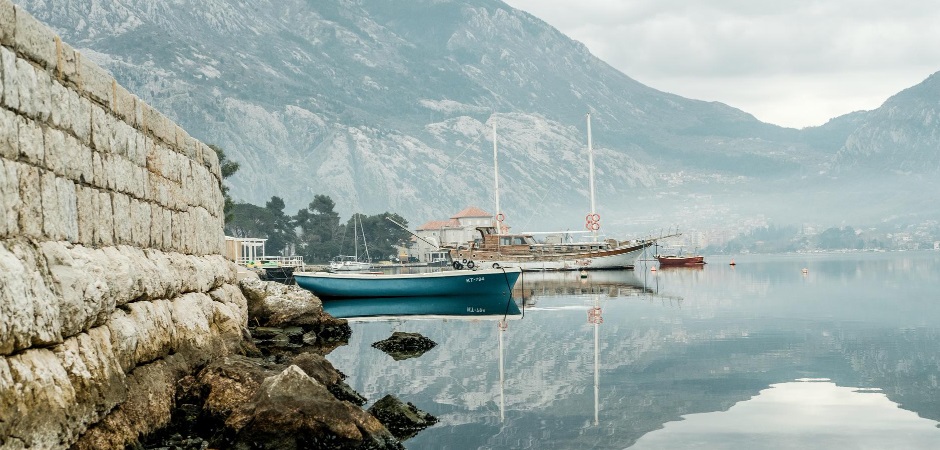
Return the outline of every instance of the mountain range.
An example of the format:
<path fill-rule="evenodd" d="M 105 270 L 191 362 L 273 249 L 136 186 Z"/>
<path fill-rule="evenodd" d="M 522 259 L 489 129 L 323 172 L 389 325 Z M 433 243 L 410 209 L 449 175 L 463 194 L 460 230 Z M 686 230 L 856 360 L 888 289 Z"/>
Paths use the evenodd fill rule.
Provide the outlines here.
<path fill-rule="evenodd" d="M 677 224 L 700 229 L 743 226 L 768 220 L 786 223 L 876 222 L 900 217 L 915 220 L 937 213 L 922 192 L 937 192 L 936 177 L 940 169 L 940 72 L 887 100 L 881 108 L 836 117 L 823 126 L 798 130 L 770 125 L 726 104 L 688 99 L 645 86 L 592 55 L 586 47 L 533 16 L 496 0 L 276 1 L 177 0 L 173 2 L 78 0 L 18 0 L 14 1 L 59 33 L 67 42 L 112 73 L 122 85 L 178 122 L 194 137 L 220 146 L 242 169 L 228 181 L 234 199 L 262 205 L 272 195 L 282 196 L 289 212 L 306 205 L 318 193 L 332 196 L 341 215 L 397 211 L 414 224 L 447 217 L 470 204 L 493 209 L 493 126 L 496 130 L 502 210 L 515 229 L 577 228 L 589 209 L 585 113 L 591 113 L 596 166 L 598 211 L 607 232 L 643 233 Z"/>

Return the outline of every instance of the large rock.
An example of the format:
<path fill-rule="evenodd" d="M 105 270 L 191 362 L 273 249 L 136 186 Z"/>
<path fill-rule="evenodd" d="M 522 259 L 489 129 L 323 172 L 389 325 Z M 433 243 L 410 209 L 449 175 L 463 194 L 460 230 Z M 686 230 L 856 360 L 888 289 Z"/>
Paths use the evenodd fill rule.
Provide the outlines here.
<path fill-rule="evenodd" d="M 290 325 L 318 325 L 324 315 L 322 303 L 313 293 L 296 286 L 291 286 L 273 282 L 269 282 L 247 279 L 243 279 L 239 283 L 248 301 L 248 311 L 251 318 L 258 321 L 258 325 L 273 327 L 282 327 Z"/>
<path fill-rule="evenodd" d="M 322 302 L 312 293 L 296 286 L 290 286 L 278 283 L 251 279 L 243 279 L 238 282 L 247 301 L 247 310 L 250 318 L 249 323 L 256 344 L 268 351 L 280 351 L 284 349 L 294 349 L 309 348 L 322 353 L 327 353 L 337 346 L 345 343 L 351 335 L 351 331 L 346 320 L 334 318 L 323 311 Z M 302 330 L 301 334 L 292 331 Z"/>
<path fill-rule="evenodd" d="M 327 387 L 327 388 L 337 399 L 351 402 L 357 405 L 361 406 L 365 403 L 367 399 L 355 391 L 344 380 L 346 376 L 339 371 L 324 357 L 315 353 L 303 353 L 292 359 L 291 364 L 299 367 L 308 375 L 312 377 Z"/>
<path fill-rule="evenodd" d="M 235 448 L 270 449 L 282 449 L 287 450 L 324 448 L 347 449 L 400 449 L 404 448 L 392 434 L 374 417 L 349 403 L 337 400 L 324 385 L 294 364 L 277 375 L 265 379 L 252 399 L 241 407 L 226 421 L 226 425 L 235 432 Z"/>
<path fill-rule="evenodd" d="M 437 418 L 419 409 L 410 403 L 405 403 L 391 395 L 386 395 L 372 406 L 368 411 L 374 416 L 397 438 L 403 441 L 415 435 L 420 431 L 438 422 Z"/>
<path fill-rule="evenodd" d="M 421 356 L 426 352 L 437 345 L 434 341 L 420 334 L 396 331 L 387 339 L 373 343 L 372 347 L 376 348 L 383 351 L 397 361 Z"/>

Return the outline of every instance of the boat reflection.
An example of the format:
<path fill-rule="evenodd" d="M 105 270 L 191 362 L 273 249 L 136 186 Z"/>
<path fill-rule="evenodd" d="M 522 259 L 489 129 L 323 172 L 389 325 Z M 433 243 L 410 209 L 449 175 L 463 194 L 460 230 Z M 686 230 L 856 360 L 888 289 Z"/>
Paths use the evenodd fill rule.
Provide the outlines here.
<path fill-rule="evenodd" d="M 325 311 L 334 317 L 355 321 L 367 321 L 413 319 L 490 319 L 497 320 L 519 316 L 521 312 L 513 297 L 508 295 L 470 295 L 466 296 L 439 296 L 341 299 L 324 301 L 323 306 Z"/>
<path fill-rule="evenodd" d="M 603 295 L 609 297 L 621 297 L 646 295 L 656 293 L 644 281 L 639 279 L 634 271 L 618 270 L 607 271 L 575 272 L 568 271 L 548 272 L 524 272 L 514 287 L 513 294 L 525 300 L 527 306 L 533 303 L 535 298 L 542 296 L 579 295 Z"/>

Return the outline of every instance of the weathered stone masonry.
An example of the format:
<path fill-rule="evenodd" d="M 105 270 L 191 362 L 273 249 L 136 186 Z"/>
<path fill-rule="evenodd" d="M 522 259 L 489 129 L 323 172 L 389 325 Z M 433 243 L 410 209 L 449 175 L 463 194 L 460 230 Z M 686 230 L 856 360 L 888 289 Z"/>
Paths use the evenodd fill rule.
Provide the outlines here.
<path fill-rule="evenodd" d="M 235 284 L 235 267 L 221 256 L 224 241 L 219 163 L 213 151 L 116 83 L 114 79 L 11 1 L 0 0 L 0 277 L 0 448 L 123 448 L 124 442 L 168 422 L 176 379 L 213 357 L 234 351 L 247 319 L 246 301 Z"/>

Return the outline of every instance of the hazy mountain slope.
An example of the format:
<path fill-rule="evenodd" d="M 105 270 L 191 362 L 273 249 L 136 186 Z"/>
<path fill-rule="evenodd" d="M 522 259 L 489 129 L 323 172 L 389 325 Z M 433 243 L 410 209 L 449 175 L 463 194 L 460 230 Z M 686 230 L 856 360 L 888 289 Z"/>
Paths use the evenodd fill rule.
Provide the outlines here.
<path fill-rule="evenodd" d="M 492 177 L 490 124 L 495 120 L 500 131 L 503 185 L 507 188 L 506 209 L 526 216 L 584 210 L 586 177 L 584 112 L 593 111 L 602 203 L 615 204 L 633 197 L 637 188 L 652 188 L 667 172 L 744 174 L 788 171 L 805 150 L 794 144 L 797 132 L 762 123 L 750 115 L 722 104 L 690 100 L 645 87 L 592 56 L 585 48 L 534 17 L 495 1 L 258 1 L 184 0 L 173 2 L 76 0 L 70 1 L 24 0 L 18 1 L 41 20 L 53 26 L 66 40 L 111 71 L 124 85 L 180 122 L 195 136 L 220 145 L 244 166 L 232 181 L 235 197 L 258 203 L 275 193 L 284 196 L 290 210 L 308 202 L 314 193 L 328 193 L 336 199 L 342 213 L 396 209 L 415 221 L 450 213 L 469 203 L 490 206 Z"/>
<path fill-rule="evenodd" d="M 936 72 L 924 81 L 889 98 L 881 107 L 866 114 L 864 119 L 848 137 L 836 157 L 835 167 L 843 171 L 848 171 L 854 168 L 905 173 L 935 174 L 940 171 L 940 72 Z"/>

